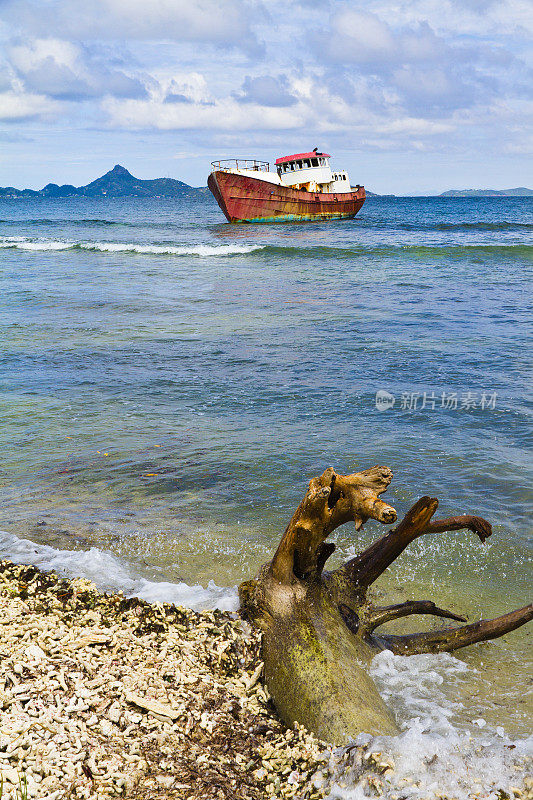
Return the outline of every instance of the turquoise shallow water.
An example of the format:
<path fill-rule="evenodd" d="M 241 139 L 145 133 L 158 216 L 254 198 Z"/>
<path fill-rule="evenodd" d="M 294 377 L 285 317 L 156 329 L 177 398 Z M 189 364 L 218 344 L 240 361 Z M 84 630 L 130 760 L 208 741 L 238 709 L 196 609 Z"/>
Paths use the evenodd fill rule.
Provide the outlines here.
<path fill-rule="evenodd" d="M 474 618 L 526 603 L 531 579 L 531 378 L 530 321 L 533 203 L 530 199 L 371 198 L 354 221 L 263 226 L 227 225 L 211 197 L 190 201 L 134 200 L 0 201 L 1 494 L 0 529 L 6 532 L 2 553 L 11 553 L 17 536 L 64 553 L 104 553 L 116 560 L 97 567 L 106 586 L 125 568 L 135 581 L 232 586 L 267 560 L 309 479 L 332 463 L 341 472 L 383 463 L 396 474 L 386 497 L 402 513 L 423 493 L 440 497 L 442 514 L 476 512 L 494 522 L 494 537 L 484 548 L 470 533 L 450 534 L 414 545 L 379 583 L 380 590 L 398 597 L 430 597 Z M 497 643 L 465 651 L 472 664 L 481 664 L 515 708 L 516 727 L 523 730 L 531 638 L 522 630 Z M 384 532 L 375 522 L 356 535 L 346 527 L 336 535 L 341 558 Z M 379 412 L 374 398 L 380 389 L 394 395 L 394 407 Z M 499 714 L 486 689 L 477 687 L 484 704 Z"/>

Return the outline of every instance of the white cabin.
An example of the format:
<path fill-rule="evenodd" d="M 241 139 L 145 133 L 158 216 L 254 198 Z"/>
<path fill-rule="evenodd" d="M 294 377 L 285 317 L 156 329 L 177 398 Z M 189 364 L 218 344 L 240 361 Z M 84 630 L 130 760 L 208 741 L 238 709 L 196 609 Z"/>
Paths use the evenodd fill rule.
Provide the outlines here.
<path fill-rule="evenodd" d="M 329 161 L 331 155 L 319 152 L 316 148 L 312 152 L 302 153 L 278 158 L 275 163 L 276 171 L 271 171 L 269 163 L 252 159 L 240 159 L 212 162 L 213 170 L 228 171 L 278 185 L 282 185 L 310 192 L 331 193 L 347 193 L 351 191 L 350 181 L 346 170 L 332 171 Z"/>
<path fill-rule="evenodd" d="M 329 193 L 338 192 L 349 192 L 351 187 L 347 172 L 343 170 L 333 172 L 329 163 L 330 155 L 319 152 L 316 148 L 312 152 L 296 154 L 279 158 L 276 161 L 277 173 L 281 181 L 285 185 L 313 192 Z"/>

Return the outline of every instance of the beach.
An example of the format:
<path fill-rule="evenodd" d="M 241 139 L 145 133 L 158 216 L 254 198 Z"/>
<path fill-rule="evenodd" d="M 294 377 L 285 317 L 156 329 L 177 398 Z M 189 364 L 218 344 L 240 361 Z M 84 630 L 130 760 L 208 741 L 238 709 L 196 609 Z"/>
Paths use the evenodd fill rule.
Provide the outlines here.
<path fill-rule="evenodd" d="M 87 800 L 121 797 L 143 800 L 150 798 L 229 798 L 299 798 L 307 800 L 346 797 L 345 788 L 358 789 L 364 798 L 402 790 L 406 796 L 419 796 L 415 780 L 395 775 L 394 759 L 367 736 L 347 748 L 333 748 L 300 728 L 289 730 L 278 721 L 263 682 L 259 635 L 235 615 L 221 612 L 195 612 L 168 604 L 152 604 L 118 595 L 101 595 L 87 579 L 67 580 L 3 560 L 0 564 L 0 623 L 2 627 L 0 679 L 0 770 L 4 800 L 83 798 Z M 531 759 L 522 747 L 510 760 L 511 774 L 499 776 L 487 795 L 477 783 L 483 770 L 471 773 L 469 797 L 532 798 Z"/>
<path fill-rule="evenodd" d="M 324 797 L 321 789 L 325 746 L 304 731 L 285 731 L 275 717 L 260 679 L 262 668 L 258 635 L 234 616 L 218 612 L 195 612 L 166 604 L 154 605 L 117 595 L 100 595 L 92 583 L 84 579 L 70 581 L 4 561 L 0 563 L 1 654 L 0 774 L 3 778 L 4 800 L 18 799 L 22 790 L 30 797 L 57 800 L 64 798 L 203 798 Z"/>

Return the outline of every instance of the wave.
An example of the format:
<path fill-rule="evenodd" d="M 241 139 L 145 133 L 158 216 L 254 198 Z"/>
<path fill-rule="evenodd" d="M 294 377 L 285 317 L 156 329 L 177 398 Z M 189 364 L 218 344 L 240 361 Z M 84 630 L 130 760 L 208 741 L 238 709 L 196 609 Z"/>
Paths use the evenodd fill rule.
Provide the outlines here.
<path fill-rule="evenodd" d="M 443 223 L 431 226 L 433 229 L 445 231 L 452 230 L 469 230 L 492 231 L 508 231 L 533 230 L 533 224 L 516 222 L 501 221 L 499 222 L 473 222 L 451 223 Z"/>
<path fill-rule="evenodd" d="M 383 651 L 372 660 L 370 672 L 387 704 L 406 722 L 399 736 L 377 737 L 363 734 L 356 739 L 356 743 L 367 745 L 367 753 L 376 753 L 381 766 L 392 760 L 395 768 L 384 776 L 378 767 L 374 778 L 382 800 L 395 800 L 399 797 L 411 800 L 432 797 L 453 797 L 459 800 L 471 800 L 475 797 L 487 800 L 513 796 L 512 787 L 520 786 L 527 773 L 523 771 L 531 754 L 532 738 L 511 740 L 500 725 L 494 729 L 481 717 L 462 729 L 454 721 L 454 714 L 462 706 L 454 698 L 462 681 L 470 680 L 472 669 L 450 654 L 428 654 L 406 657 Z M 355 773 L 351 772 L 352 749 L 340 748 L 333 753 L 331 765 L 337 777 L 327 800 L 368 800 L 369 793 L 363 782 L 357 781 L 357 763 Z"/>
<path fill-rule="evenodd" d="M 129 597 L 138 597 L 151 602 L 168 602 L 198 610 L 209 608 L 217 608 L 228 611 L 236 611 L 239 604 L 236 587 L 220 587 L 210 580 L 206 588 L 198 584 L 190 586 L 184 582 L 175 583 L 150 581 L 134 574 L 134 569 L 109 552 L 93 547 L 86 551 L 57 549 L 47 545 L 41 545 L 0 530 L 0 558 L 6 558 L 20 564 L 32 564 L 45 571 L 53 571 L 67 578 L 84 577 L 94 582 L 101 591 L 122 592 Z"/>
<path fill-rule="evenodd" d="M 363 245 L 347 247 L 316 246 L 312 247 L 303 247 L 268 245 L 262 248 L 261 257 L 268 254 L 282 256 L 297 256 L 301 258 L 333 258 L 337 260 L 372 255 L 381 257 L 402 255 L 431 258 L 447 256 L 456 257 L 464 255 L 487 255 L 523 257 L 531 258 L 533 254 L 533 246 L 521 244 L 513 245 L 466 244 L 456 245 L 445 244 L 441 245 L 406 244 L 389 245 Z"/>
<path fill-rule="evenodd" d="M 402 222 L 393 220 L 387 221 L 380 219 L 366 218 L 361 218 L 360 223 L 365 229 L 374 228 L 394 230 L 415 231 L 431 232 L 432 231 L 450 231 L 454 232 L 469 231 L 528 231 L 533 230 L 533 223 L 503 221 L 495 222 L 485 222 L 481 221 L 475 222 L 433 223 L 431 222 Z"/>
<path fill-rule="evenodd" d="M 0 249 L 13 249 L 40 252 L 73 250 L 99 252 L 181 256 L 219 256 L 257 254 L 262 257 L 267 256 L 330 259 L 342 260 L 372 254 L 376 256 L 403 255 L 429 258 L 447 256 L 456 257 L 464 255 L 506 256 L 531 258 L 533 254 L 533 247 L 525 244 L 456 244 L 430 245 L 416 244 L 386 245 L 363 245 L 347 247 L 321 245 L 321 246 L 300 247 L 289 245 L 278 245 L 238 244 L 216 245 L 202 244 L 194 245 L 144 244 L 121 242 L 97 241 L 76 242 L 67 240 L 34 239 L 24 236 L 1 236 L 0 241 Z"/>
<path fill-rule="evenodd" d="M 463 222 L 443 223 L 421 222 L 402 222 L 394 220 L 385 220 L 368 216 L 359 220 L 358 224 L 367 230 L 372 228 L 411 231 L 450 231 L 454 232 L 467 231 L 528 231 L 533 230 L 533 223 L 521 222 L 513 222 L 504 220 L 497 222 Z M 95 225 L 150 229 L 169 228 L 173 224 L 166 222 L 157 222 L 145 220 L 141 222 L 132 222 L 124 220 L 112 220 L 104 218 L 82 218 L 78 219 L 60 218 L 33 218 L 24 220 L 14 219 L 0 219 L 0 224 L 13 225 L 74 226 Z"/>
<path fill-rule="evenodd" d="M 82 218 L 78 219 L 62 218 L 32 218 L 28 219 L 0 219 L 0 224 L 17 225 L 21 224 L 28 225 L 44 225 L 48 226 L 61 225 L 67 225 L 71 226 L 80 225 L 96 225 L 117 226 L 136 227 L 138 224 L 117 220 L 111 220 L 100 218 Z M 165 225 L 165 223 L 156 223 L 156 226 Z M 148 227 L 152 226 L 149 222 Z M 141 223 L 143 227 L 146 226 Z"/>
<path fill-rule="evenodd" d="M 100 252 L 151 254 L 160 255 L 176 255 L 217 256 L 246 254 L 263 248 L 259 245 L 185 245 L 181 246 L 152 244 L 146 245 L 130 243 L 112 242 L 78 242 L 55 240 L 37 240 L 26 237 L 17 237 L 0 237 L 0 248 L 39 252 L 54 251 L 77 250 Z"/>
<path fill-rule="evenodd" d="M 472 668 L 450 654 L 427 654 L 405 657 L 385 651 L 375 656 L 369 671 L 385 701 L 403 723 L 402 731 L 396 736 L 375 736 L 361 733 L 354 742 L 366 745 L 367 753 L 376 753 L 376 774 L 371 777 L 383 800 L 396 800 L 401 797 L 411 800 L 440 796 L 471 800 L 475 797 L 487 800 L 513 796 L 512 786 L 520 786 L 533 741 L 533 736 L 526 739 L 510 739 L 500 725 L 494 729 L 481 717 L 460 724 L 456 717 L 462 706 L 458 700 L 461 684 L 472 679 Z M 7 558 L 19 564 L 30 564 L 68 578 L 84 577 L 94 582 L 101 591 L 124 592 L 125 597 L 139 597 L 150 602 L 170 602 L 197 610 L 212 608 L 235 612 L 239 606 L 236 587 L 219 587 L 212 581 L 205 587 L 183 583 L 156 582 L 134 575 L 134 568 L 112 554 L 96 547 L 83 551 L 60 550 L 0 531 L 0 558 Z M 359 766 L 353 759 L 358 751 L 352 747 L 333 749 L 328 763 L 334 777 L 328 787 L 328 800 L 368 800 L 367 786 L 359 780 Z M 383 766 L 392 761 L 395 768 L 383 775 Z"/>

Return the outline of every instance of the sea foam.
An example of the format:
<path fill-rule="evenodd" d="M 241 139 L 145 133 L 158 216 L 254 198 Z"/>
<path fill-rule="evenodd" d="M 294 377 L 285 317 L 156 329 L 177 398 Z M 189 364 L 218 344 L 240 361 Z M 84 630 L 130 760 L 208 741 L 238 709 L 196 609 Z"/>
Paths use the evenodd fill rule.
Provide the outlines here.
<path fill-rule="evenodd" d="M 0 558 L 7 558 L 16 563 L 34 565 L 45 571 L 53 571 L 68 578 L 84 577 L 94 582 L 99 590 L 115 592 L 121 591 L 128 597 L 135 596 L 151 602 L 168 602 L 198 610 L 213 608 L 234 612 L 238 607 L 238 599 L 236 587 L 219 587 L 211 580 L 205 588 L 199 584 L 189 585 L 184 582 L 173 583 L 151 581 L 135 575 L 134 568 L 107 551 L 94 547 L 84 551 L 59 549 L 46 545 L 37 544 L 4 531 L 0 531 Z"/>
<path fill-rule="evenodd" d="M 511 740 L 500 725 L 494 729 L 482 718 L 459 724 L 455 714 L 462 706 L 457 700 L 459 683 L 467 679 L 472 669 L 450 654 L 427 654 L 405 657 L 384 651 L 373 658 L 370 672 L 388 706 L 395 712 L 402 729 L 400 735 L 383 737 L 360 736 L 355 742 L 368 744 L 368 752 L 379 753 L 382 761 L 393 761 L 395 770 L 375 776 L 380 780 L 383 800 L 397 800 L 401 798 L 416 800 L 439 797 L 491 800 L 513 795 L 512 787 L 519 787 L 524 777 L 523 766 L 533 752 L 533 737 Z M 327 800 L 365 800 L 370 794 L 365 781 L 356 782 L 345 766 L 346 748 L 338 748 L 332 755 L 332 766 L 337 770 L 337 778 Z"/>
<path fill-rule="evenodd" d="M 28 237 L 14 236 L 2 236 L 0 240 L 0 248 L 42 252 L 49 251 L 80 250 L 99 252 L 151 254 L 157 255 L 192 256 L 208 257 L 244 254 L 264 248 L 258 245 L 210 245 L 206 244 L 179 246 L 165 244 L 161 245 L 153 244 L 144 245 L 130 243 L 98 241 L 77 242 L 65 240 L 32 239 Z"/>
<path fill-rule="evenodd" d="M 519 786 L 524 775 L 515 767 L 533 753 L 533 738 L 510 740 L 500 726 L 494 730 L 482 719 L 473 720 L 470 725 L 459 726 L 453 716 L 461 705 L 454 698 L 457 683 L 468 678 L 469 666 L 449 654 L 428 654 L 406 657 L 384 651 L 373 659 L 370 672 L 385 700 L 402 724 L 402 731 L 398 736 L 376 737 L 361 734 L 355 742 L 368 744 L 368 752 L 377 752 L 384 761 L 394 760 L 394 771 L 375 777 L 381 781 L 382 800 L 421 800 L 441 795 L 458 799 L 499 800 L 504 792 L 512 797 L 512 787 Z M 150 602 L 170 602 L 197 610 L 212 608 L 234 611 L 239 607 L 236 587 L 219 587 L 211 580 L 206 587 L 184 583 L 156 582 L 135 575 L 134 568 L 109 552 L 93 547 L 86 551 L 57 549 L 0 531 L 0 558 L 7 558 L 17 563 L 32 564 L 46 571 L 53 571 L 68 578 L 85 577 L 93 581 L 99 589 L 142 598 Z M 329 800 L 366 800 L 371 794 L 368 784 L 355 778 L 350 772 L 347 748 L 339 748 L 332 750 L 329 761 L 336 778 L 330 787 Z"/>

